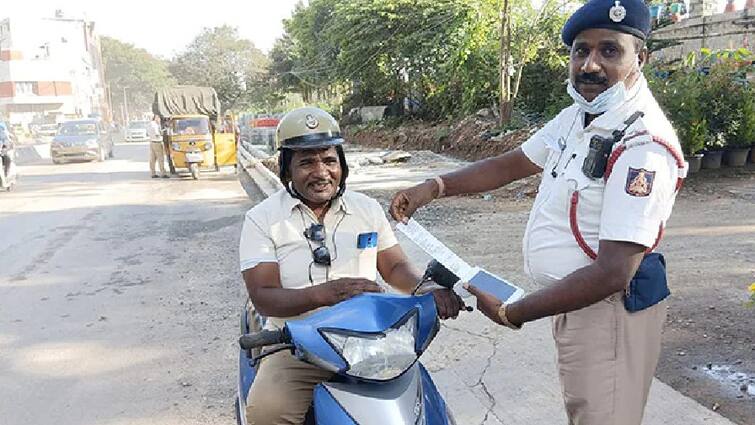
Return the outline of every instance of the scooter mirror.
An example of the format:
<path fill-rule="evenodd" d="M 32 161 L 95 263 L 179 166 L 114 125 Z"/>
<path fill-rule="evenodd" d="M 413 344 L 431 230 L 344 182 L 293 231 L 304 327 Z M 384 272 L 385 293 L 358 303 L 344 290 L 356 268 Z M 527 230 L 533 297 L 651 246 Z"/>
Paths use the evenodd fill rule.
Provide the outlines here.
<path fill-rule="evenodd" d="M 435 259 L 433 259 L 428 264 L 423 276 L 423 280 L 430 279 L 441 286 L 449 289 L 453 289 L 454 285 L 459 281 L 459 277 L 449 270 Z"/>

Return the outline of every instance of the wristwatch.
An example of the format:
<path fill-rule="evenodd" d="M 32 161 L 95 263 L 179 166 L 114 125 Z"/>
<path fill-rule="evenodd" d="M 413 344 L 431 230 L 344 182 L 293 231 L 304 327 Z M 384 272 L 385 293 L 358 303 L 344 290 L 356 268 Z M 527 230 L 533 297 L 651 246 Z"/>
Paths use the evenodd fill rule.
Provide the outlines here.
<path fill-rule="evenodd" d="M 507 327 L 514 330 L 520 330 L 522 327 L 522 325 L 515 325 L 509 321 L 506 314 L 507 304 L 503 303 L 502 303 L 498 310 L 498 316 L 502 324 Z"/>

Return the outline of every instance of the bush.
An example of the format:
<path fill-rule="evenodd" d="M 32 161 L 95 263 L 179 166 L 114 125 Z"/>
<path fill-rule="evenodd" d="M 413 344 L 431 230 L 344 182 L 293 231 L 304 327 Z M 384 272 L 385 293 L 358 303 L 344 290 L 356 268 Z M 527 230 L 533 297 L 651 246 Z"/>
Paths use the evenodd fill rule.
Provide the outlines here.
<path fill-rule="evenodd" d="M 735 143 L 740 146 L 755 146 L 755 90 L 750 83 L 747 90 L 743 93 L 742 106 L 742 119 L 736 136 Z"/>
<path fill-rule="evenodd" d="M 745 49 L 714 52 L 703 49 L 699 58 L 694 54 L 690 54 L 683 62 L 672 67 L 649 67 L 646 72 L 651 90 L 671 121 L 680 138 L 680 142 L 685 153 L 689 155 L 703 149 L 716 150 L 726 147 L 747 147 L 755 142 L 755 96 L 752 84 L 747 81 L 747 72 L 753 72 L 753 55 Z"/>
<path fill-rule="evenodd" d="M 519 96 L 515 105 L 526 114 L 532 114 L 544 119 L 550 119 L 556 115 L 563 109 L 571 105 L 573 101 L 568 95 L 565 82 L 568 78 L 568 68 L 562 64 L 550 64 L 544 61 L 539 61 L 528 64 L 524 67 L 523 77 L 520 88 Z"/>
<path fill-rule="evenodd" d="M 648 72 L 649 85 L 657 100 L 671 122 L 679 137 L 683 152 L 687 155 L 694 154 L 706 148 L 706 143 L 710 138 L 709 126 L 703 108 L 702 100 L 703 92 L 702 75 L 693 69 L 683 68 L 670 71 L 659 70 L 650 68 Z"/>
<path fill-rule="evenodd" d="M 725 136 L 727 147 L 738 148 L 744 148 L 755 144 L 755 91 L 752 84 L 746 83 L 734 86 L 731 93 L 726 97 L 730 98 L 732 103 L 736 103 L 737 108 L 732 112 L 727 132 Z"/>

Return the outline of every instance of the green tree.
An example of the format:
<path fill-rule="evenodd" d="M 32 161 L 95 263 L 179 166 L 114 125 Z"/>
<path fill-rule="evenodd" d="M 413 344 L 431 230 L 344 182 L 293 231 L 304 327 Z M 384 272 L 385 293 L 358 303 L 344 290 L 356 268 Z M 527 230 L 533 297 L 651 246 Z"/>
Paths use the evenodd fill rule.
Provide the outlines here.
<path fill-rule="evenodd" d="M 169 68 L 180 84 L 214 87 L 224 110 L 241 108 L 264 102 L 268 92 L 265 88 L 266 82 L 265 78 L 270 60 L 250 41 L 240 38 L 237 29 L 229 26 L 223 26 L 212 28 L 205 28 L 187 47 L 184 51 L 171 61 Z"/>
<path fill-rule="evenodd" d="M 568 0 L 545 0 L 537 7 L 529 0 L 501 0 L 501 32 L 506 31 L 501 39 L 501 98 L 501 122 L 508 122 L 514 103 L 518 96 L 526 67 L 536 60 L 550 68 L 566 66 L 568 59 L 560 38 L 560 31 L 566 19 L 563 9 L 568 4 Z"/>
<path fill-rule="evenodd" d="M 418 100 L 427 116 L 433 118 L 460 115 L 497 104 L 499 88 L 503 79 L 511 101 L 517 96 L 522 82 L 528 82 L 524 67 L 535 61 L 546 61 L 550 70 L 565 62 L 559 34 L 564 17 L 562 0 L 545 0 L 541 8 L 534 8 L 529 0 L 509 0 L 509 18 L 505 26 L 501 25 L 502 0 L 355 0 L 347 2 L 332 0 L 311 0 L 307 5 L 299 4 L 290 19 L 285 22 L 285 35 L 276 44 L 271 54 L 271 76 L 280 90 L 300 92 L 309 101 L 347 94 L 347 106 L 382 104 L 407 97 Z M 501 78 L 499 59 L 502 53 L 501 28 L 511 28 L 511 35 L 506 43 L 508 57 L 506 79 Z"/>
<path fill-rule="evenodd" d="M 338 40 L 338 76 L 352 83 L 362 99 L 382 104 L 391 99 L 397 100 L 406 96 L 420 99 L 432 116 L 449 115 L 457 112 L 466 102 L 468 107 L 477 106 L 476 97 L 466 95 L 479 87 L 469 81 L 485 79 L 484 65 L 488 51 L 477 50 L 485 47 L 487 41 L 484 35 L 490 21 L 482 7 L 486 6 L 487 0 L 475 2 L 456 0 L 362 0 L 338 3 L 335 24 L 330 30 L 330 40 Z M 475 68 L 475 65 L 483 65 L 483 69 Z"/>
<path fill-rule="evenodd" d="M 169 71 L 167 61 L 163 60 L 152 55 L 145 50 L 109 37 L 102 36 L 101 40 L 106 83 L 110 89 L 113 106 L 116 111 L 122 111 L 124 103 L 124 92 L 126 93 L 129 112 L 129 116 L 134 116 L 139 113 L 151 110 L 151 105 L 155 90 L 176 83 Z"/>

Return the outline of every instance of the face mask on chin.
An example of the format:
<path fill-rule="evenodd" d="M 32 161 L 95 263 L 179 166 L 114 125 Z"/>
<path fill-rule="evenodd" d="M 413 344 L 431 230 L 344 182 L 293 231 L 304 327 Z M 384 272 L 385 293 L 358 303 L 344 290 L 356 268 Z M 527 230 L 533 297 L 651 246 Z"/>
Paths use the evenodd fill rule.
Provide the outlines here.
<path fill-rule="evenodd" d="M 624 81 L 633 73 L 636 68 L 633 68 L 624 79 L 618 82 L 598 95 L 592 101 L 588 101 L 576 90 L 570 78 L 568 82 L 567 91 L 570 96 L 580 107 L 585 112 L 592 115 L 601 114 L 613 109 L 625 102 L 628 98 L 627 90 Z M 636 82 L 633 88 L 637 88 L 639 86 Z"/>

